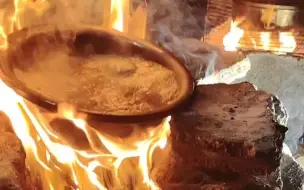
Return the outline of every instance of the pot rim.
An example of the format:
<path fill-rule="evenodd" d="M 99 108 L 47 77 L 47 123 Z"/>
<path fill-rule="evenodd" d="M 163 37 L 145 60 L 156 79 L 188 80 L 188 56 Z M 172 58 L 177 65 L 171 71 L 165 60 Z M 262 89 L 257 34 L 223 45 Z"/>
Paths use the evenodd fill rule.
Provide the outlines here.
<path fill-rule="evenodd" d="M 181 90 L 179 96 L 173 103 L 149 112 L 129 115 L 121 115 L 105 114 L 100 112 L 79 108 L 76 109 L 77 113 L 85 115 L 88 122 L 91 120 L 96 121 L 118 123 L 138 123 L 161 119 L 174 113 L 181 109 L 188 101 L 194 92 L 195 87 L 195 83 L 189 71 L 184 64 L 180 63 L 173 54 L 151 44 L 146 41 L 126 36 L 122 33 L 115 31 L 98 27 L 86 26 L 77 27 L 72 29 L 68 28 L 64 28 L 50 27 L 51 30 L 40 30 L 46 26 L 41 25 L 36 30 L 32 28 L 30 29 L 26 28 L 15 32 L 13 35 L 8 37 L 8 41 L 9 45 L 12 37 L 18 33 L 25 32 L 25 38 L 17 40 L 21 44 L 25 44 L 30 39 L 41 33 L 46 34 L 50 31 L 54 32 L 54 29 L 58 31 L 74 31 L 78 35 L 84 32 L 90 32 L 97 35 L 109 35 L 115 40 L 123 40 L 129 42 L 132 46 L 143 47 L 143 51 L 151 51 L 158 54 L 163 60 L 167 60 L 163 63 L 173 67 L 173 70 L 181 82 L 179 83 Z M 14 91 L 25 99 L 46 110 L 52 112 L 57 112 L 59 103 L 44 96 L 28 88 L 21 82 L 12 76 L 8 71 L 10 64 L 8 60 L 8 55 L 12 52 L 9 47 L 5 54 L 4 61 L 1 65 L 0 70 L 0 76 L 4 83 L 13 89 Z M 19 48 L 19 43 L 16 47 Z"/>

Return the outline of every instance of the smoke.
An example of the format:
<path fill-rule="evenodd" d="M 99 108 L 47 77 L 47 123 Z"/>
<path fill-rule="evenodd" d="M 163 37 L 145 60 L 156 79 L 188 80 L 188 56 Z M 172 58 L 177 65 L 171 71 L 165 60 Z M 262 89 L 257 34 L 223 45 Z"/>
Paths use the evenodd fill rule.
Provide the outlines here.
<path fill-rule="evenodd" d="M 220 50 L 212 46 L 200 41 L 204 34 L 205 8 L 201 6 L 191 7 L 188 3 L 194 3 L 193 1 L 175 0 L 154 0 L 148 2 L 148 39 L 172 53 L 183 63 L 188 67 L 194 79 L 198 80 L 213 73 L 213 72 L 221 67 L 221 57 Z"/>
<path fill-rule="evenodd" d="M 198 80 L 207 76 L 208 76 L 214 72 L 216 67 L 220 62 L 221 57 L 219 51 L 214 47 L 204 43 L 197 39 L 193 38 L 187 38 L 179 37 L 175 35 L 165 26 L 160 26 L 158 32 L 154 37 L 158 45 L 173 53 L 181 62 L 185 64 L 191 73 L 194 79 Z"/>

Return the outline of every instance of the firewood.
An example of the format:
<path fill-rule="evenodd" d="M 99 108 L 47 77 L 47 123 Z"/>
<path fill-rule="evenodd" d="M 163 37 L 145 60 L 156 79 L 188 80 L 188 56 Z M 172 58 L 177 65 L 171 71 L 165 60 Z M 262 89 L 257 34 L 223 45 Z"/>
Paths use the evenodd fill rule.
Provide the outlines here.
<path fill-rule="evenodd" d="M 9 118 L 2 112 L 0 112 L 0 133 L 5 132 L 9 132 L 13 133 L 13 129 Z"/>
<path fill-rule="evenodd" d="M 287 128 L 274 121 L 274 117 L 271 109 L 273 96 L 261 91 L 256 91 L 253 85 L 246 83 L 232 85 L 220 84 L 198 86 L 196 94 L 191 105 L 183 112 L 173 116 L 172 121 L 172 148 L 175 153 L 183 159 L 183 163 L 187 166 L 211 169 L 216 168 L 223 172 L 232 172 L 256 175 L 266 175 L 276 170 L 280 164 L 283 142 Z"/>
<path fill-rule="evenodd" d="M 279 124 L 276 119 L 283 118 L 286 113 L 280 104 L 279 100 L 264 92 L 255 90 L 254 86 L 248 83 L 242 83 L 233 85 L 219 84 L 198 86 L 191 103 L 180 113 L 173 115 L 171 124 L 170 149 L 168 155 L 163 160 L 161 166 L 158 166 L 155 179 L 159 183 L 166 182 L 170 184 L 178 183 L 187 184 L 198 184 L 202 185 L 211 184 L 224 184 L 223 189 L 243 190 L 244 189 L 260 189 L 269 190 L 282 188 L 280 169 L 283 142 L 287 128 Z M 216 190 L 221 188 L 212 188 Z"/>
<path fill-rule="evenodd" d="M 15 190 L 24 189 L 26 181 L 26 175 L 25 177 L 26 172 L 25 159 L 26 156 L 24 150 L 20 141 L 13 133 L 3 132 L 1 133 L 0 134 L 0 189 L 3 190 L 1 189 Z"/>

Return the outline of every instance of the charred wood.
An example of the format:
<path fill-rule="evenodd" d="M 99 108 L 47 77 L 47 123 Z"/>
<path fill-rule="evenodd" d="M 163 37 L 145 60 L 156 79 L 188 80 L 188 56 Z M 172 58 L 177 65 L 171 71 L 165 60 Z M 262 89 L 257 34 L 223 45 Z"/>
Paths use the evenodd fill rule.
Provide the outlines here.
<path fill-rule="evenodd" d="M 283 142 L 287 128 L 277 123 L 276 119 L 273 115 L 273 109 L 272 96 L 262 91 L 256 91 L 253 85 L 245 83 L 230 85 L 222 84 L 198 86 L 191 105 L 183 112 L 173 116 L 172 121 L 172 149 L 178 157 L 182 159 L 185 166 L 212 169 L 217 169 L 222 172 L 230 172 L 247 174 L 252 175 L 266 175 L 271 173 L 279 167 L 282 153 Z"/>

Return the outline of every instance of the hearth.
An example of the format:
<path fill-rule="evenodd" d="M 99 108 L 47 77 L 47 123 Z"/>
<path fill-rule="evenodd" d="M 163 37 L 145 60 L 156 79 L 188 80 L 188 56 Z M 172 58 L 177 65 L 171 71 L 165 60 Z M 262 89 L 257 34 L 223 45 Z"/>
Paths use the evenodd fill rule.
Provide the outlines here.
<path fill-rule="evenodd" d="M 226 16 L 223 17 L 222 11 L 217 12 L 216 9 L 211 9 L 212 15 L 216 15 L 221 18 L 222 22 L 218 25 L 206 33 L 203 40 L 215 44 L 223 43 L 226 50 L 235 50 L 235 48 L 246 53 L 251 52 L 269 52 L 278 54 L 298 56 L 304 56 L 304 42 L 303 33 L 304 29 L 302 20 L 303 14 L 303 2 L 295 0 L 293 1 L 275 0 L 271 1 L 255 0 L 246 0 L 244 1 L 234 0 L 227 3 Z"/>

